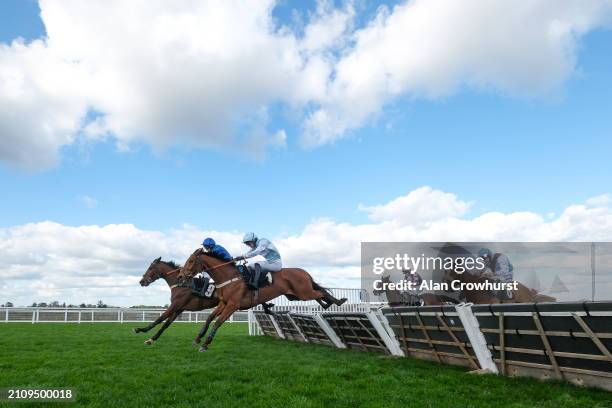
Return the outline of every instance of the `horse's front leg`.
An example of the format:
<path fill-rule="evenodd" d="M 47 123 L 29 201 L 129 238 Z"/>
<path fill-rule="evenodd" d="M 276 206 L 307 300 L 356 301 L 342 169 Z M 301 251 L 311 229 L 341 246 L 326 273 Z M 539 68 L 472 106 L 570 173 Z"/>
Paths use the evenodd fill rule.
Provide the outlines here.
<path fill-rule="evenodd" d="M 145 341 L 145 344 L 150 345 L 160 337 L 161 335 L 173 322 L 182 312 L 182 311 L 183 310 L 172 313 L 164 323 L 157 333 L 149 339 Z"/>
<path fill-rule="evenodd" d="M 200 343 L 201 339 L 206 333 L 211 323 L 214 319 L 215 317 L 219 315 L 225 306 L 224 304 L 220 303 L 213 310 L 208 317 L 202 328 L 196 337 L 193 342 L 193 345 L 196 346 Z"/>
<path fill-rule="evenodd" d="M 147 332 L 159 324 L 167 318 L 171 313 L 173 309 L 172 307 L 171 307 L 166 310 L 154 321 L 147 326 L 146 326 L 142 328 L 134 328 L 133 331 L 135 333 Z"/>
<path fill-rule="evenodd" d="M 213 328 L 207 337 L 205 343 L 200 347 L 199 351 L 202 352 L 206 351 L 213 340 L 219 327 L 224 323 L 226 319 L 230 317 L 239 307 L 239 305 L 227 305 L 221 312 L 214 325 Z"/>

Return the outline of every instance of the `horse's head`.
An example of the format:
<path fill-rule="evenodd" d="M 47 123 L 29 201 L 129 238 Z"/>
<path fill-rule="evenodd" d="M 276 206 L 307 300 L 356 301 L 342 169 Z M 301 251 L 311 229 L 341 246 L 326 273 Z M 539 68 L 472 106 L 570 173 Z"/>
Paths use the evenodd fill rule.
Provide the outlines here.
<path fill-rule="evenodd" d="M 183 281 L 190 278 L 199 273 L 202 272 L 205 266 L 201 259 L 203 252 L 203 248 L 199 248 L 193 253 L 192 253 L 183 266 L 180 270 L 178 276 L 179 281 Z"/>
<path fill-rule="evenodd" d="M 160 268 L 161 264 L 161 257 L 154 259 L 146 271 L 143 275 L 140 281 L 140 286 L 147 286 L 161 277 L 162 277 L 162 272 Z"/>

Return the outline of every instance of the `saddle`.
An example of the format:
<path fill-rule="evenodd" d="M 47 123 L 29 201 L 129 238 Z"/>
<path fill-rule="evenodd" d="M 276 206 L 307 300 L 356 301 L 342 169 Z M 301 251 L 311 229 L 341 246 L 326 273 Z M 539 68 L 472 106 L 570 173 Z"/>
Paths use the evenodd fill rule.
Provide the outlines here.
<path fill-rule="evenodd" d="M 191 285 L 192 293 L 196 295 L 203 298 L 210 298 L 213 296 L 215 289 L 215 284 L 207 277 L 194 277 L 192 281 L 192 287 Z"/>
<path fill-rule="evenodd" d="M 244 265 L 236 265 L 245 283 L 249 289 L 254 290 L 249 284 L 254 273 L 251 269 Z M 258 290 L 266 286 L 271 285 L 267 277 L 270 272 L 266 272 L 261 274 L 258 283 Z"/>

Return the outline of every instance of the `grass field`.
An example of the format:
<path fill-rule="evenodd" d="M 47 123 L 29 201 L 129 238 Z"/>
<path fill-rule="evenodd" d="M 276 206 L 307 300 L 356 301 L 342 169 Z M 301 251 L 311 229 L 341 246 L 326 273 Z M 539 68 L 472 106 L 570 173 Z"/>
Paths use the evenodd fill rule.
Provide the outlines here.
<path fill-rule="evenodd" d="M 583 389 L 561 383 L 544 383 L 529 379 L 513 379 L 465 374 L 463 369 L 412 359 L 387 357 L 378 354 L 336 349 L 263 337 L 248 337 L 246 324 L 227 324 L 221 330 L 208 353 L 199 353 L 189 344 L 199 326 L 181 323 L 173 325 L 155 345 L 149 347 L 143 344 L 146 335 L 131 333 L 132 324 L 0 324 L 0 387 L 70 387 L 76 390 L 78 405 L 113 407 L 135 406 L 142 407 L 164 406 L 187 407 L 384 407 L 483 407 L 494 406 L 517 407 L 612 407 L 612 393 L 590 389 Z M 64 403 L 39 403 L 40 406 L 71 405 Z M 15 406 L 27 406 L 27 403 L 9 403 Z"/>

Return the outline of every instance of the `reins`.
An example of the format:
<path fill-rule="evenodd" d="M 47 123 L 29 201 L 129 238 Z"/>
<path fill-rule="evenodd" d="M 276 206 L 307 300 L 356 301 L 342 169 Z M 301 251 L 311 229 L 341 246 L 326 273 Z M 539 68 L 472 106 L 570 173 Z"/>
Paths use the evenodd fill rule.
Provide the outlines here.
<path fill-rule="evenodd" d="M 182 268 L 178 267 L 180 268 L 176 268 L 165 273 L 162 273 L 162 277 L 165 279 L 171 274 L 180 270 Z M 177 282 L 176 284 L 170 285 L 169 284 L 170 289 L 173 289 L 179 287 L 189 287 L 182 284 L 186 282 L 187 281 L 182 281 L 184 282 Z"/>
<path fill-rule="evenodd" d="M 242 278 L 239 273 L 238 275 L 223 282 L 216 285 L 216 288 L 219 289 L 229 284 L 243 279 Z M 235 264 L 235 260 L 230 260 L 232 261 L 225 262 L 202 270 L 202 272 L 206 272 L 209 273 L 209 271 L 219 268 L 226 265 Z M 206 255 L 203 253 L 198 255 L 198 256 L 202 255 Z"/>

